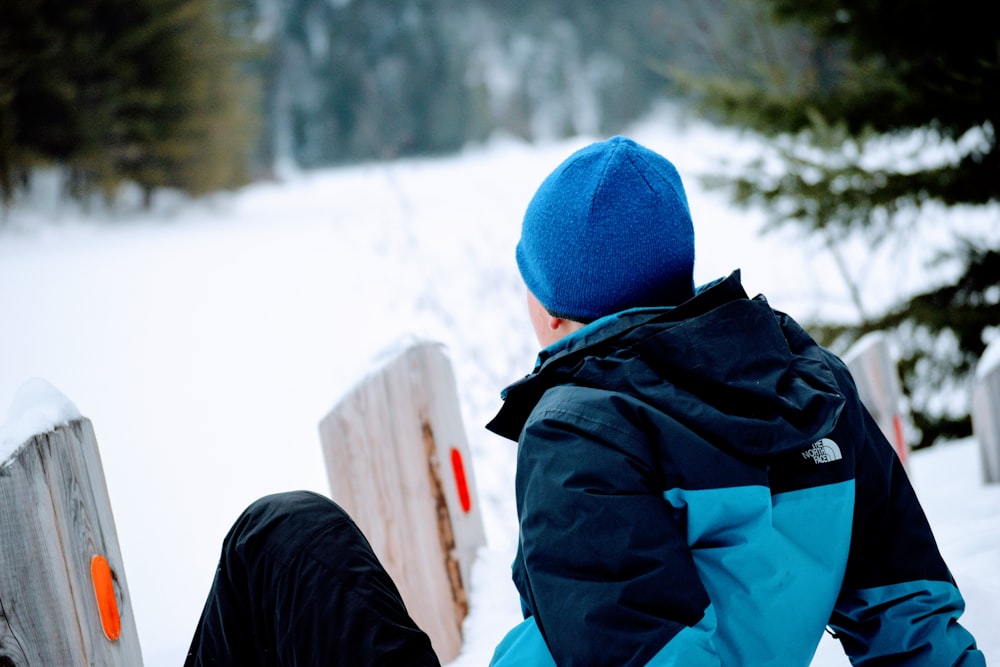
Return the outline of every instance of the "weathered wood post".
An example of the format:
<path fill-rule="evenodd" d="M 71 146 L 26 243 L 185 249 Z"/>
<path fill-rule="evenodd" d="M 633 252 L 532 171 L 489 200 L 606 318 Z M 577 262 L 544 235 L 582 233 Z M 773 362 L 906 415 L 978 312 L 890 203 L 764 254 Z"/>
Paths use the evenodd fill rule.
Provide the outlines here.
<path fill-rule="evenodd" d="M 973 430 L 979 446 L 983 482 L 988 483 L 1000 483 L 1000 343 L 994 342 L 987 349 L 977 368 L 972 395 L 972 414 Z"/>
<path fill-rule="evenodd" d="M 902 393 L 898 376 L 887 339 L 880 332 L 863 336 L 845 355 L 844 360 L 855 380 L 861 401 L 870 412 L 886 438 L 892 445 L 904 466 L 908 462 L 909 446 L 904 433 L 901 405 L 902 401 Z"/>
<path fill-rule="evenodd" d="M 353 389 L 320 423 L 321 442 L 333 499 L 352 515 L 396 584 L 413 619 L 427 633 L 442 663 L 450 662 L 462 651 L 461 624 L 467 613 L 471 566 L 485 538 L 452 368 L 441 344 L 419 343 L 403 351 Z"/>
<path fill-rule="evenodd" d="M 0 665 L 7 667 L 43 667 L 66 666 L 137 667 L 143 664 L 103 470 L 92 425 L 88 419 L 80 418 L 49 432 L 33 436 L 0 465 Z"/>

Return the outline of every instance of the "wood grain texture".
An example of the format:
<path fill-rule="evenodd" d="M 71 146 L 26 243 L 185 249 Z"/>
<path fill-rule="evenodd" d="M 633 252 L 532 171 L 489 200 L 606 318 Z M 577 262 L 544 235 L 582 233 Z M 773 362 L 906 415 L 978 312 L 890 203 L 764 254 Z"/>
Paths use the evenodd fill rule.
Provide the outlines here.
<path fill-rule="evenodd" d="M 472 564 L 485 539 L 453 372 L 445 350 L 437 343 L 421 343 L 408 348 L 353 389 L 320 423 L 321 442 L 333 499 L 344 507 L 367 536 L 375 552 L 396 583 L 412 617 L 429 636 L 442 663 L 451 661 L 461 652 L 461 624 L 468 611 L 468 592 Z M 465 463 L 465 476 L 473 506 L 464 511 L 451 461 L 451 449 L 457 450 Z"/>
<path fill-rule="evenodd" d="M 92 425 L 88 419 L 80 419 L 29 440 L 0 469 L 0 665 L 34 666 L 38 667 L 88 665 L 141 667 L 142 659 L 103 470 Z M 91 559 L 100 553 L 110 564 L 122 626 L 121 636 L 112 642 L 104 635 L 91 577 Z"/>

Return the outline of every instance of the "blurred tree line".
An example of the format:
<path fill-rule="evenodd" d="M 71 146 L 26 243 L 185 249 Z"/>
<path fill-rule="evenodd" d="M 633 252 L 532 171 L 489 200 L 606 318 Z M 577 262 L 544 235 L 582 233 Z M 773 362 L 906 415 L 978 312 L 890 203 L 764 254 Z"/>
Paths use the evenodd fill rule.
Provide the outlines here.
<path fill-rule="evenodd" d="M 820 321 L 810 327 L 828 344 L 841 351 L 869 331 L 891 332 L 901 353 L 900 376 L 911 405 L 919 449 L 942 437 L 962 437 L 972 433 L 967 403 L 951 404 L 945 397 L 968 396 L 971 376 L 987 344 L 1000 333 L 1000 251 L 996 202 L 1000 196 L 1000 153 L 996 142 L 1000 112 L 1000 28 L 988 3 L 966 0 L 903 2 L 863 0 L 732 0 L 705 4 L 743 6 L 753 30 L 776 36 L 799 51 L 793 60 L 768 49 L 760 49 L 744 62 L 719 68 L 711 75 L 673 72 L 699 95 L 699 104 L 715 119 L 771 137 L 778 164 L 756 159 L 735 176 L 724 173 L 710 179 L 717 186 L 728 187 L 738 203 L 763 206 L 774 226 L 795 226 L 822 240 L 841 266 L 842 276 L 855 296 L 858 318 L 850 322 Z M 861 239 L 869 248 L 931 237 L 926 228 L 941 219 L 941 211 L 949 211 L 959 220 L 957 237 L 938 241 L 927 268 L 928 284 L 914 285 L 910 297 L 876 313 L 865 307 L 866 293 L 881 288 L 865 281 L 846 260 L 844 247 Z"/>
<path fill-rule="evenodd" d="M 97 0 L 69 4 L 54 0 L 4 0 L 0 5 L 0 196 L 5 201 L 29 186 L 36 168 L 55 165 L 63 171 L 67 196 L 81 197 L 97 191 L 112 195 L 122 182 L 136 182 L 149 194 L 162 185 L 197 194 L 271 175 L 276 166 L 314 167 L 363 160 L 448 152 L 498 131 L 529 139 L 611 131 L 645 113 L 653 102 L 672 91 L 659 66 L 668 61 L 699 72 L 698 21 L 730 22 L 723 6 L 707 18 L 686 0 L 505 0 Z"/>
<path fill-rule="evenodd" d="M 499 131 L 527 139 L 607 131 L 639 117 L 671 90 L 654 64 L 667 60 L 698 69 L 690 57 L 694 29 L 688 3 L 683 0 L 504 0 L 245 0 L 268 50 L 258 65 L 265 82 L 264 128 L 258 148 L 258 164 L 265 166 L 289 161 L 307 167 L 340 162 L 452 151 Z"/>

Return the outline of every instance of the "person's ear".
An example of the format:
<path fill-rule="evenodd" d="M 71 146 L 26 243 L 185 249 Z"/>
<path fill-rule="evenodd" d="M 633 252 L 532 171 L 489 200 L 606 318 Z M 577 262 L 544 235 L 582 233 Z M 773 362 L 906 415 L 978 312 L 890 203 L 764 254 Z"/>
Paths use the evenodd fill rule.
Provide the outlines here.
<path fill-rule="evenodd" d="M 557 339 L 564 337 L 582 328 L 584 324 L 577 321 L 550 315 L 548 319 L 548 326 Z"/>

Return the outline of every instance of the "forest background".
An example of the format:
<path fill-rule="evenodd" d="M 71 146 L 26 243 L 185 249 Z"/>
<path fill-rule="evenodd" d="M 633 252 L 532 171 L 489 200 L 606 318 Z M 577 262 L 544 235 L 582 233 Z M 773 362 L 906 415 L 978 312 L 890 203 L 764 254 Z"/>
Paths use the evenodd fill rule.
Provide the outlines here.
<path fill-rule="evenodd" d="M 816 336 L 839 352 L 870 330 L 892 335 L 911 414 L 910 438 L 916 448 L 971 432 L 968 404 L 940 398 L 960 396 L 985 348 L 1000 333 L 1000 241 L 995 204 L 1000 190 L 996 129 L 1000 114 L 1000 30 L 985 4 L 972 0 L 901 2 L 870 0 L 824 0 L 808 3 L 779 0 L 377 0 L 96 0 L 68 5 L 60 0 L 6 0 L 0 4 L 0 197 L 6 210 L 27 198 L 41 179 L 58 179 L 60 195 L 87 207 L 128 206 L 124 192 L 138 192 L 137 202 L 148 207 L 163 190 L 195 196 L 331 165 L 450 153 L 499 134 L 533 142 L 578 135 L 607 136 L 646 114 L 660 100 L 671 98 L 715 121 L 769 137 L 771 150 L 744 164 L 721 164 L 712 184 L 729 190 L 737 203 L 763 208 L 774 227 L 794 225 L 833 255 L 854 298 L 854 313 L 806 323 Z M 883 306 L 845 250 L 852 243 L 878 248 L 915 238 L 941 208 L 968 213 L 969 228 L 940 241 L 925 281 L 903 302 Z"/>

